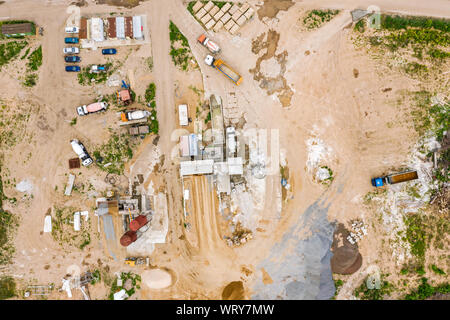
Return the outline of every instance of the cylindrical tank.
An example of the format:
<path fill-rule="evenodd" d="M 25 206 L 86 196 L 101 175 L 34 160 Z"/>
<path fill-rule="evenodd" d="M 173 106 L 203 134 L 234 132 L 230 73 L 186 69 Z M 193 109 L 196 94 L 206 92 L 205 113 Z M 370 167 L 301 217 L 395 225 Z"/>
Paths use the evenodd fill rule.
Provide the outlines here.
<path fill-rule="evenodd" d="M 147 217 L 144 215 L 139 215 L 139 216 L 132 221 L 131 221 L 129 226 L 130 230 L 135 231 L 139 230 L 142 227 L 148 222 Z"/>
<path fill-rule="evenodd" d="M 126 247 L 132 243 L 137 240 L 137 235 L 135 231 L 128 231 L 121 237 L 120 241 L 121 245 Z"/>

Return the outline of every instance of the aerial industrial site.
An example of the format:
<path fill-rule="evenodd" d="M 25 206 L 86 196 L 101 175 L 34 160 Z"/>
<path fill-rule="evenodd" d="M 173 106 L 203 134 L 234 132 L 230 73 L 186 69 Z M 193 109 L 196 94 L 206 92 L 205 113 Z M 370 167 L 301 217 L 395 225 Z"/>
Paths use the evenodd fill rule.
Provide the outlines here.
<path fill-rule="evenodd" d="M 0 300 L 449 300 L 450 198 L 450 4 L 447 0 L 347 1 L 318 0 L 206 1 L 169 0 L 0 0 Z"/>

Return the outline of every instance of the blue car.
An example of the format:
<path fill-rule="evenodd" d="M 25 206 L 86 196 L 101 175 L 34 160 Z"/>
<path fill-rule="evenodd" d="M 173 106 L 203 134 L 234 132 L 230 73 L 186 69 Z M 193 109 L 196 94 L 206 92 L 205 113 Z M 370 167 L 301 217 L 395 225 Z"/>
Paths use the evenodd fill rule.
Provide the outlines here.
<path fill-rule="evenodd" d="M 65 56 L 64 58 L 66 63 L 67 62 L 76 63 L 81 61 L 81 58 L 78 56 Z"/>
<path fill-rule="evenodd" d="M 77 37 L 67 37 L 64 39 L 65 43 L 72 43 L 77 44 L 79 41 Z"/>
<path fill-rule="evenodd" d="M 102 49 L 102 54 L 105 55 L 110 55 L 118 53 L 116 52 L 118 51 L 114 48 L 109 48 L 107 49 Z"/>
<path fill-rule="evenodd" d="M 81 68 L 78 66 L 66 66 L 65 69 L 66 72 L 77 72 L 81 71 Z"/>

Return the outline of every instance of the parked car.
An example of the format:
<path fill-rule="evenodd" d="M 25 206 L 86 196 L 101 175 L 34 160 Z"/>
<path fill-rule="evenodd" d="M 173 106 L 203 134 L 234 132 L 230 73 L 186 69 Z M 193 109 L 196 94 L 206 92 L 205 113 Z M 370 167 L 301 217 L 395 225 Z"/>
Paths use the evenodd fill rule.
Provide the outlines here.
<path fill-rule="evenodd" d="M 67 47 L 63 49 L 64 54 L 78 54 L 79 52 L 79 48 L 75 47 Z"/>
<path fill-rule="evenodd" d="M 77 72 L 81 71 L 81 68 L 78 66 L 66 66 L 65 69 L 66 72 Z"/>
<path fill-rule="evenodd" d="M 77 27 L 66 27 L 65 30 L 66 33 L 77 33 L 79 32 L 79 28 Z"/>
<path fill-rule="evenodd" d="M 73 43 L 77 44 L 79 41 L 80 40 L 76 37 L 67 37 L 64 39 L 65 43 Z"/>
<path fill-rule="evenodd" d="M 107 55 L 116 54 L 117 52 L 118 51 L 114 48 L 109 48 L 107 49 L 102 49 L 102 53 L 103 55 Z"/>
<path fill-rule="evenodd" d="M 65 61 L 65 62 L 74 63 L 80 62 L 81 60 L 82 59 L 78 56 L 66 56 L 64 57 Z"/>
<path fill-rule="evenodd" d="M 82 162 L 83 167 L 84 166 L 88 166 L 93 163 L 93 161 L 91 157 L 89 155 L 86 149 L 82 143 L 76 139 L 72 140 L 71 141 L 71 145 L 73 150 L 78 156 Z"/>

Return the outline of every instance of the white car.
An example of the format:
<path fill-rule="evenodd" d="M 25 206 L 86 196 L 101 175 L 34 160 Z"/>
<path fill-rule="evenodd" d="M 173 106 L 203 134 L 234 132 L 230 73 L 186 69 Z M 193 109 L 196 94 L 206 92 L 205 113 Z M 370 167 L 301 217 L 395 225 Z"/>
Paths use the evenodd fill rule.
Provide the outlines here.
<path fill-rule="evenodd" d="M 79 52 L 79 48 L 75 47 L 68 47 L 63 49 L 64 54 L 78 54 Z"/>
<path fill-rule="evenodd" d="M 71 145 L 73 150 L 78 156 L 82 162 L 83 166 L 88 166 L 93 163 L 93 160 L 92 159 L 87 152 L 87 151 L 83 144 L 79 141 L 75 139 L 73 140 L 71 140 Z"/>
<path fill-rule="evenodd" d="M 137 120 L 145 118 L 150 116 L 152 114 L 148 111 L 138 110 L 136 111 L 128 112 L 124 113 L 126 114 L 126 119 L 129 120 Z"/>
<path fill-rule="evenodd" d="M 77 33 L 79 32 L 79 28 L 77 27 L 66 27 L 65 30 L 66 33 Z"/>

